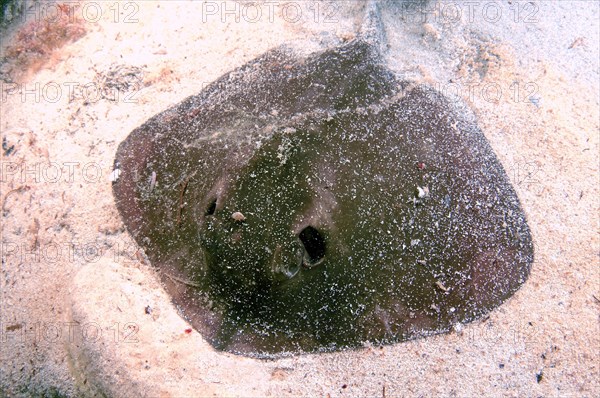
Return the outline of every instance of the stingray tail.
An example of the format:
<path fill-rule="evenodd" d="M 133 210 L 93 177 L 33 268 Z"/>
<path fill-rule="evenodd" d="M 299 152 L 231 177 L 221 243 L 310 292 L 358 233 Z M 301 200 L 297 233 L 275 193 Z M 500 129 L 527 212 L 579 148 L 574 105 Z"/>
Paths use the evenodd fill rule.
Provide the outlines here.
<path fill-rule="evenodd" d="M 366 42 L 372 46 L 378 54 L 382 54 L 384 51 L 387 43 L 384 25 L 382 21 L 380 8 L 378 0 L 369 0 L 365 8 L 365 12 L 361 26 L 358 34 L 358 38 Z"/>

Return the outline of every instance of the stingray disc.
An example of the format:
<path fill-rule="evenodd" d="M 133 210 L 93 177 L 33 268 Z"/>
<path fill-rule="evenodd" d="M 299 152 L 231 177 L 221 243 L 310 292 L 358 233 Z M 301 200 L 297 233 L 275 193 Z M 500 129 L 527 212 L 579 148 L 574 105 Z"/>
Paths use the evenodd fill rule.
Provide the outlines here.
<path fill-rule="evenodd" d="M 367 41 L 360 38 L 339 47 L 302 56 L 281 47 L 224 76 L 197 95 L 157 115 L 132 132 L 118 148 L 115 165 L 122 172 L 113 187 L 117 206 L 127 228 L 161 273 L 164 285 L 185 317 L 215 348 L 251 356 L 270 356 L 289 353 L 335 350 L 367 343 L 384 344 L 450 330 L 455 323 L 471 321 L 497 307 L 526 281 L 533 258 L 533 245 L 523 211 L 506 174 L 481 131 L 470 117 L 433 89 L 397 80 Z"/>

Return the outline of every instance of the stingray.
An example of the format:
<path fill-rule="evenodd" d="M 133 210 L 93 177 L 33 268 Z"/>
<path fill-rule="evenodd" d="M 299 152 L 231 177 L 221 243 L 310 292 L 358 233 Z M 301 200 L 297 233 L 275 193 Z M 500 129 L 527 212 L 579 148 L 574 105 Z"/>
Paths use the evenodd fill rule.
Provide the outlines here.
<path fill-rule="evenodd" d="M 386 65 L 382 44 L 384 37 L 376 3 L 368 5 L 362 29 L 354 39 L 304 54 L 285 45 L 270 51 L 216 80 L 201 92 L 160 113 L 137 128 L 117 147 L 113 188 L 118 209 L 127 229 L 162 276 L 163 285 L 184 317 L 216 349 L 254 357 L 264 357 L 339 350 L 370 344 L 389 344 L 452 330 L 456 326 L 482 317 L 515 293 L 528 277 L 533 259 L 532 239 L 521 205 L 504 169 L 469 111 L 430 87 L 398 78 Z"/>

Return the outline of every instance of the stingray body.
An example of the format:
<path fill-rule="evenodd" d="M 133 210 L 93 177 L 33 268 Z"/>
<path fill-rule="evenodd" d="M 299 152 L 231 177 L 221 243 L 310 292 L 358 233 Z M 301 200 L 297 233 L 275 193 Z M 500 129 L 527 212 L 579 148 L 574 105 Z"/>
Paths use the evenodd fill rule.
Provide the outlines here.
<path fill-rule="evenodd" d="M 271 51 L 217 80 L 202 92 L 157 115 L 132 132 L 118 148 L 115 165 L 122 172 L 113 187 L 118 208 L 127 228 L 161 273 L 164 284 L 185 317 L 215 348 L 260 357 L 291 353 L 335 350 L 367 343 L 384 344 L 450 330 L 454 324 L 468 322 L 492 310 L 513 294 L 526 281 L 533 258 L 531 236 L 519 201 L 503 169 L 476 123 L 444 96 L 430 88 L 399 80 L 385 65 L 374 41 L 366 34 L 336 47 L 301 56 L 284 47 Z"/>

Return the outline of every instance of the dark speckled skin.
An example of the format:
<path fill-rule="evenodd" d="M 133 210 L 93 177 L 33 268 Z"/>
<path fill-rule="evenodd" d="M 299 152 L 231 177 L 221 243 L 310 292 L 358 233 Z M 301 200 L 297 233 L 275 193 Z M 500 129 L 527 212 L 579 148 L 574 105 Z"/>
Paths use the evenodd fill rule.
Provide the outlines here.
<path fill-rule="evenodd" d="M 518 199 L 500 163 L 474 121 L 435 90 L 395 79 L 369 41 L 360 37 L 336 48 L 302 56 L 280 47 L 222 77 L 204 91 L 159 114 L 134 130 L 118 148 L 115 164 L 122 172 L 113 187 L 117 206 L 127 228 L 161 273 L 165 286 L 182 313 L 215 348 L 242 354 L 262 357 L 301 352 L 329 351 L 371 343 L 390 343 L 449 330 L 456 322 L 469 322 L 497 307 L 526 281 L 534 257 L 530 233 Z"/>

